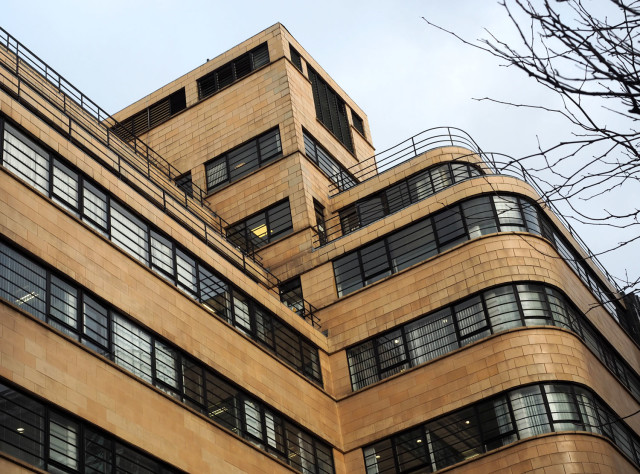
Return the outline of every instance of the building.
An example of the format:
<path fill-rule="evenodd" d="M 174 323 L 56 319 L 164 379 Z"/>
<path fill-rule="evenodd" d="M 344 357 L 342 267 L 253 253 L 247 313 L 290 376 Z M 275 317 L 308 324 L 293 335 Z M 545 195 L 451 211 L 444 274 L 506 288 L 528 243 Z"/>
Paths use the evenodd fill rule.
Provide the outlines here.
<path fill-rule="evenodd" d="M 3 142 L 0 160 L 0 472 L 238 472 L 371 473 L 396 472 L 635 472 L 640 470 L 640 417 L 630 416 L 640 409 L 640 358 L 637 308 L 627 310 L 616 287 L 536 190 L 524 170 L 504 169 L 463 132 L 448 128 L 430 129 L 375 156 L 366 115 L 279 23 L 110 116 L 7 32 L 1 29 L 0 132 Z"/>

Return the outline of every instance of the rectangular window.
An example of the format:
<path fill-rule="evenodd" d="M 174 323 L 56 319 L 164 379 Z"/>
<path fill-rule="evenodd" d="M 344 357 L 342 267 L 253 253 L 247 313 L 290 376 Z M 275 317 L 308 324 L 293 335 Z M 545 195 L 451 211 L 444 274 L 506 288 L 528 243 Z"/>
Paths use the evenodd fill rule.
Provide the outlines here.
<path fill-rule="evenodd" d="M 74 470 L 78 468 L 79 456 L 79 429 L 78 424 L 54 412 L 50 414 L 49 433 L 49 459 Z"/>
<path fill-rule="evenodd" d="M 114 362 L 147 381 L 152 383 L 151 360 L 152 345 L 150 336 L 144 331 L 116 313 L 113 318 L 113 334 Z"/>
<path fill-rule="evenodd" d="M 79 209 L 79 178 L 78 174 L 55 158 L 53 162 L 52 187 L 52 198 L 59 203 L 72 212 L 77 213 Z"/>
<path fill-rule="evenodd" d="M 279 288 L 280 296 L 282 302 L 295 312 L 304 317 L 304 302 L 301 284 L 300 277 L 296 277 L 281 284 Z"/>
<path fill-rule="evenodd" d="M 353 125 L 356 130 L 363 136 L 365 136 L 364 125 L 362 118 L 358 115 L 352 110 L 351 109 L 351 113 Z"/>
<path fill-rule="evenodd" d="M 193 197 L 193 189 L 192 176 L 191 171 L 183 174 L 175 179 L 176 186 L 186 193 L 187 196 Z"/>
<path fill-rule="evenodd" d="M 121 121 L 110 129 L 120 138 L 125 141 L 129 141 L 163 122 L 174 115 L 186 108 L 186 98 L 185 89 L 184 87 L 179 90 L 162 99 L 150 106 Z"/>
<path fill-rule="evenodd" d="M 212 160 L 205 165 L 206 174 L 207 188 L 210 191 L 221 185 L 234 181 L 274 160 L 282 155 L 282 150 L 279 129 L 276 127 Z"/>
<path fill-rule="evenodd" d="M 227 239 L 247 253 L 251 254 L 261 247 L 278 239 L 292 232 L 293 227 L 289 203 L 288 199 L 265 209 L 264 210 L 231 226 L 227 230 Z"/>
<path fill-rule="evenodd" d="M 319 245 L 323 245 L 327 243 L 327 232 L 325 218 L 325 209 L 318 201 L 314 199 L 313 201 L 314 205 L 314 211 L 317 231 L 318 235 Z"/>
<path fill-rule="evenodd" d="M 313 97 L 316 110 L 316 116 L 350 152 L 354 152 L 350 129 L 347 117 L 346 104 L 334 90 L 311 68 L 307 67 L 308 71 L 308 75 L 312 85 Z"/>
<path fill-rule="evenodd" d="M 133 214 L 117 203 L 113 202 L 111 204 L 110 226 L 111 230 L 111 240 L 117 245 L 132 256 L 145 264 L 149 261 L 148 248 L 149 230 L 147 225 Z"/>
<path fill-rule="evenodd" d="M 24 257 L 9 247 L 0 242 L 0 296 L 40 319 L 45 321 L 46 283 L 46 272 L 43 268 Z"/>
<path fill-rule="evenodd" d="M 245 76 L 251 72 L 269 63 L 269 53 L 267 43 L 263 43 L 252 50 L 225 64 L 197 80 L 199 96 L 201 100 L 210 96 L 216 93 L 223 88 L 231 84 Z"/>
<path fill-rule="evenodd" d="M 345 190 L 357 185 L 357 180 L 334 158 L 303 128 L 303 134 L 306 156 L 314 163 L 318 166 L 321 170 L 340 191 Z"/>
<path fill-rule="evenodd" d="M 92 227 L 104 235 L 106 235 L 108 227 L 108 215 L 109 203 L 107 194 L 103 192 L 95 186 L 84 179 L 83 186 L 83 204 L 82 208 L 83 214 L 82 219 Z"/>
<path fill-rule="evenodd" d="M 414 264 L 425 260 L 438 252 L 431 224 L 428 219 L 412 225 L 401 230 L 388 237 L 388 244 L 394 272 L 398 272 Z"/>
<path fill-rule="evenodd" d="M 290 52 L 291 60 L 295 67 L 302 72 L 303 71 L 302 62 L 301 56 L 295 48 L 290 44 L 289 46 L 290 48 Z"/>
<path fill-rule="evenodd" d="M 48 194 L 49 190 L 49 154 L 32 140 L 5 121 L 4 126 L 3 165 L 24 180 L 36 188 L 43 193 Z"/>

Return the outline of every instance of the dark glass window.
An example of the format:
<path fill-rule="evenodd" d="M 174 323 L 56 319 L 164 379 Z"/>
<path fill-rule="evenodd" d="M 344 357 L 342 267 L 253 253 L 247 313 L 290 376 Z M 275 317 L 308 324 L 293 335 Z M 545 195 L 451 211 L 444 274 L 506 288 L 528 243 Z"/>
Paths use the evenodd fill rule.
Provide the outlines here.
<path fill-rule="evenodd" d="M 12 388 L 0 379 L 0 451 L 15 457 L 38 468 L 57 473 L 66 472 L 83 472 L 101 474 L 113 473 L 112 462 L 114 456 L 119 472 L 136 474 L 145 473 L 179 473 L 180 471 L 118 441 L 111 435 L 96 429 L 88 423 L 72 415 L 63 413 L 51 405 L 41 402 L 17 389 Z"/>
<path fill-rule="evenodd" d="M 186 193 L 187 196 L 193 197 L 193 189 L 192 176 L 191 171 L 183 174 L 175 179 L 176 186 Z"/>
<path fill-rule="evenodd" d="M 179 90 L 162 99 L 150 106 L 114 125 L 111 129 L 117 136 L 126 141 L 129 141 L 163 122 L 174 115 L 186 108 L 186 98 L 185 89 L 184 87 Z"/>
<path fill-rule="evenodd" d="M 289 46 L 290 48 L 290 52 L 291 60 L 295 67 L 298 69 L 302 72 L 303 70 L 302 65 L 302 61 L 301 56 L 295 48 L 290 44 Z"/>
<path fill-rule="evenodd" d="M 363 136 L 365 135 L 364 127 L 364 123 L 361 117 L 358 115 L 352 110 L 351 111 L 352 120 L 354 128 Z"/>
<path fill-rule="evenodd" d="M 349 189 L 357 184 L 357 180 L 334 158 L 303 128 L 303 136 L 305 148 L 305 153 L 308 158 L 320 168 L 320 169 L 339 190 Z"/>
<path fill-rule="evenodd" d="M 304 302 L 301 284 L 300 277 L 296 277 L 281 284 L 279 288 L 281 301 L 287 305 L 291 309 L 295 312 L 303 316 L 304 316 Z"/>
<path fill-rule="evenodd" d="M 316 111 L 316 116 L 336 137 L 350 152 L 354 151 L 347 115 L 345 102 L 340 97 L 314 70 L 307 65 L 308 75 L 312 85 L 313 95 Z"/>
<path fill-rule="evenodd" d="M 227 239 L 247 253 L 251 254 L 261 247 L 278 239 L 292 232 L 293 227 L 288 199 L 268 208 L 227 228 Z"/>
<path fill-rule="evenodd" d="M 267 163 L 281 156 L 282 152 L 279 129 L 275 128 L 239 146 L 212 160 L 205 165 L 206 173 L 207 188 L 209 191 L 228 182 L 232 182 L 253 171 L 263 166 Z"/>
<path fill-rule="evenodd" d="M 313 201 L 314 205 L 314 211 L 317 231 L 318 235 L 319 245 L 323 245 L 327 243 L 327 232 L 325 218 L 325 209 L 318 201 L 314 199 Z"/>
<path fill-rule="evenodd" d="M 197 80 L 199 96 L 200 100 L 210 96 L 229 85 L 264 65 L 269 63 L 269 55 L 267 43 L 263 43 L 254 49 L 223 65 Z"/>

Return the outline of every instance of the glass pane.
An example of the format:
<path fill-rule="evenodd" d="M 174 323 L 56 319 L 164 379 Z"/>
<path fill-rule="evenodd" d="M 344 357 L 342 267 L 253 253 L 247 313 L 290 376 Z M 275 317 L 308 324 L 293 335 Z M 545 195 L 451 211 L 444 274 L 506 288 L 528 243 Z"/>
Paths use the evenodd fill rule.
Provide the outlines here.
<path fill-rule="evenodd" d="M 462 203 L 462 207 L 467 226 L 469 237 L 473 238 L 492 233 L 497 232 L 497 228 L 491 202 L 489 197 L 480 197 Z"/>
<path fill-rule="evenodd" d="M 455 333 L 455 328 L 451 314 L 450 309 L 447 308 L 409 324 L 405 328 L 405 332 L 412 366 L 418 365 L 435 358 L 448 353 L 458 348 L 459 346 Z"/>
<path fill-rule="evenodd" d="M 514 292 L 513 287 L 512 286 L 501 287 L 486 291 L 484 294 L 487 311 L 493 328 L 494 333 L 515 327 L 519 327 L 523 325 L 520 312 L 518 306 Z"/>
<path fill-rule="evenodd" d="M 228 181 L 227 168 L 226 159 L 222 157 L 206 165 L 206 172 L 207 188 L 210 189 L 215 187 Z"/>
<path fill-rule="evenodd" d="M 247 434 L 260 440 L 263 440 L 262 427 L 262 422 L 260 405 L 253 401 L 249 400 L 245 400 L 244 405 L 245 425 Z"/>
<path fill-rule="evenodd" d="M 41 404 L 1 383 L 0 384 L 0 450 L 37 467 L 44 468 L 45 409 Z"/>
<path fill-rule="evenodd" d="M 247 231 L 248 238 L 252 247 L 248 249 L 250 251 L 256 248 L 259 248 L 265 245 L 269 242 L 269 230 L 267 224 L 266 213 L 262 213 L 246 220 L 245 226 Z"/>
<path fill-rule="evenodd" d="M 59 202 L 74 212 L 78 210 L 78 191 L 79 187 L 78 178 L 78 174 L 60 162 L 56 159 L 54 159 L 53 176 L 53 183 L 52 192 L 54 197 Z"/>
<path fill-rule="evenodd" d="M 40 319 L 45 321 L 46 277 L 45 270 L 9 247 L 0 241 L 0 296 L 10 302 Z"/>
<path fill-rule="evenodd" d="M 430 436 L 430 440 L 437 469 L 443 468 L 452 464 L 473 458 L 484 452 L 484 447 L 481 439 L 479 423 L 474 414 L 473 408 L 467 408 L 426 424 L 427 432 Z"/>
<path fill-rule="evenodd" d="M 400 329 L 374 339 L 375 340 L 381 372 L 381 378 L 385 378 L 402 371 L 409 367 L 402 335 Z"/>
<path fill-rule="evenodd" d="M 396 473 L 394 458 L 395 458 L 391 442 L 391 438 L 388 438 L 368 447 L 364 448 L 364 453 L 366 472 L 367 474 Z"/>
<path fill-rule="evenodd" d="M 545 295 L 543 287 L 536 285 L 522 285 L 517 285 L 517 290 L 524 315 L 526 325 L 540 325 L 551 324 L 551 314 L 547 308 Z"/>
<path fill-rule="evenodd" d="M 176 350 L 157 340 L 155 342 L 155 374 L 157 379 L 175 390 L 179 388 L 178 384 L 179 380 L 178 367 L 179 367 L 178 354 Z"/>
<path fill-rule="evenodd" d="M 518 199 L 514 196 L 501 196 L 493 196 L 500 225 L 500 231 L 523 231 L 525 230 L 523 217 L 519 208 Z"/>
<path fill-rule="evenodd" d="M 429 467 L 429 470 L 419 472 L 431 472 L 430 468 L 431 466 L 429 455 L 427 449 L 427 442 L 423 430 L 420 426 L 419 428 L 394 436 L 393 440 L 396 450 L 396 458 L 401 472 L 407 472 L 419 468 Z"/>
<path fill-rule="evenodd" d="M 270 160 L 275 158 L 281 154 L 282 150 L 281 146 L 279 130 L 275 129 L 269 132 L 268 132 L 259 138 L 259 144 L 261 164 Z"/>
<path fill-rule="evenodd" d="M 464 229 L 459 207 L 455 207 L 436 214 L 433 219 L 440 249 L 441 252 L 469 239 Z"/>
<path fill-rule="evenodd" d="M 115 363 L 128 370 L 147 381 L 152 382 L 151 371 L 151 338 L 146 332 L 118 314 L 114 314 L 113 319 L 113 359 Z"/>
<path fill-rule="evenodd" d="M 153 231 L 151 233 L 151 264 L 152 268 L 157 269 L 172 281 L 174 276 L 174 267 L 173 246 L 171 241 L 163 236 Z"/>
<path fill-rule="evenodd" d="M 461 344 L 464 345 L 488 336 L 490 333 L 482 304 L 481 297 L 477 296 L 458 304 L 454 308 L 454 312 L 457 320 L 461 338 Z"/>
<path fill-rule="evenodd" d="M 406 182 L 401 182 L 389 188 L 385 191 L 386 198 L 389 214 L 393 213 L 410 205 L 411 204 L 411 200 L 408 186 Z"/>
<path fill-rule="evenodd" d="M 234 180 L 258 168 L 259 167 L 257 141 L 253 140 L 227 153 L 227 158 L 229 165 L 230 175 L 230 179 Z"/>
<path fill-rule="evenodd" d="M 426 198 L 434 193 L 431 181 L 430 174 L 428 171 L 423 171 L 423 172 L 408 179 L 408 186 L 412 202 L 416 202 Z"/>
<path fill-rule="evenodd" d="M 451 176 L 448 165 L 444 164 L 434 168 L 430 172 L 432 179 L 434 191 L 437 192 L 447 187 L 451 186 Z"/>
<path fill-rule="evenodd" d="M 520 438 L 524 438 L 546 433 L 551 431 L 548 416 L 543 401 L 539 386 L 530 386 L 523 388 L 514 390 L 509 393 L 509 397 L 512 405 L 514 415 Z"/>
<path fill-rule="evenodd" d="M 108 345 L 108 313 L 106 308 L 85 294 L 82 302 L 84 302 L 83 311 L 83 333 L 85 337 L 81 338 L 83 343 L 105 356 L 109 356 Z"/>
<path fill-rule="evenodd" d="M 112 441 L 108 439 L 96 432 L 88 428 L 85 428 L 85 464 L 84 468 L 87 473 L 108 474 L 112 472 L 112 454 L 113 445 Z"/>
<path fill-rule="evenodd" d="M 348 361 L 351 377 L 352 388 L 354 391 L 376 382 L 379 380 L 378 371 L 376 364 L 373 341 L 369 341 L 348 350 L 347 353 Z"/>
<path fill-rule="evenodd" d="M 235 291 L 234 290 L 233 295 L 234 325 L 246 333 L 251 333 L 251 320 L 249 306 L 249 301 L 247 297 Z"/>
<path fill-rule="evenodd" d="M 385 277 L 391 275 L 391 270 L 384 240 L 368 245 L 359 250 L 364 271 L 365 285 L 368 285 Z"/>
<path fill-rule="evenodd" d="M 457 183 L 466 179 L 469 177 L 469 171 L 471 167 L 465 163 L 451 163 L 451 167 L 453 172 L 453 179 L 455 183 Z"/>
<path fill-rule="evenodd" d="M 99 190 L 94 186 L 85 180 L 83 190 L 83 220 L 87 221 L 91 226 L 102 232 L 106 232 L 107 226 L 107 198 L 106 194 Z"/>
<path fill-rule="evenodd" d="M 57 322 L 62 323 L 76 330 L 78 325 L 78 291 L 72 286 L 68 284 L 54 275 L 51 276 L 50 313 L 51 318 Z M 51 324 L 63 331 L 67 328 L 58 324 Z M 68 329 L 64 332 L 71 333 Z"/>
<path fill-rule="evenodd" d="M 239 409 L 241 394 L 237 389 L 220 378 L 207 371 L 207 415 L 216 422 L 238 434 L 241 426 Z"/>
<path fill-rule="evenodd" d="M 77 469 L 79 458 L 78 448 L 79 444 L 78 433 L 78 424 L 69 420 L 62 416 L 55 413 L 50 413 L 49 436 L 49 456 L 51 460 L 73 469 Z"/>
<path fill-rule="evenodd" d="M 300 340 L 298 335 L 292 330 L 285 326 L 277 320 L 274 320 L 274 331 L 276 347 L 276 355 L 292 366 L 297 369 L 302 367 L 302 363 L 300 351 Z"/>
<path fill-rule="evenodd" d="M 276 238 L 281 237 L 291 232 L 293 227 L 290 208 L 288 200 L 268 209 L 267 211 L 269 223 L 269 242 Z"/>
<path fill-rule="evenodd" d="M 353 252 L 337 259 L 333 262 L 337 291 L 339 296 L 343 296 L 352 292 L 364 286 L 359 264 L 358 252 Z"/>
<path fill-rule="evenodd" d="M 142 221 L 118 204 L 112 201 L 111 206 L 111 237 L 112 241 L 126 252 L 147 265 L 148 259 L 148 228 Z"/>
<path fill-rule="evenodd" d="M 176 260 L 177 280 L 179 288 L 183 289 L 193 296 L 197 294 L 196 262 L 193 258 L 177 248 L 176 253 Z"/>
<path fill-rule="evenodd" d="M 584 428 L 576 401 L 569 386 L 563 385 L 545 385 L 544 389 L 547 399 L 549 405 L 550 413 L 554 431 L 564 431 L 583 430 Z"/>
<path fill-rule="evenodd" d="M 204 404 L 204 378 L 202 366 L 197 362 L 191 360 L 183 356 L 182 359 L 183 385 L 183 390 L 186 397 L 191 401 L 199 405 L 200 406 Z"/>
<path fill-rule="evenodd" d="M 48 194 L 49 188 L 49 160 L 48 153 L 25 135 L 20 132 L 8 123 L 4 121 L 3 165 L 43 193 Z"/>
<path fill-rule="evenodd" d="M 510 414 L 506 396 L 499 397 L 479 404 L 477 411 L 481 428 L 483 434 L 484 446 L 485 452 L 514 442 L 518 439 L 515 430 Z"/>
<path fill-rule="evenodd" d="M 429 220 L 424 220 L 392 234 L 387 239 L 394 272 L 400 271 L 424 260 L 437 253 L 435 241 L 431 224 Z"/>
<path fill-rule="evenodd" d="M 159 472 L 159 468 L 158 463 L 141 453 L 119 443 L 116 443 L 116 470 L 118 473 L 135 474 L 155 474 Z"/>
<path fill-rule="evenodd" d="M 357 206 L 360 216 L 360 221 L 362 226 L 365 226 L 385 216 L 385 212 L 384 207 L 381 196 L 377 196 L 369 198 L 365 202 L 360 202 Z"/>
<path fill-rule="evenodd" d="M 229 321 L 230 296 L 228 290 L 228 285 L 213 273 L 203 266 L 199 264 L 200 302 L 209 309 L 226 321 Z"/>

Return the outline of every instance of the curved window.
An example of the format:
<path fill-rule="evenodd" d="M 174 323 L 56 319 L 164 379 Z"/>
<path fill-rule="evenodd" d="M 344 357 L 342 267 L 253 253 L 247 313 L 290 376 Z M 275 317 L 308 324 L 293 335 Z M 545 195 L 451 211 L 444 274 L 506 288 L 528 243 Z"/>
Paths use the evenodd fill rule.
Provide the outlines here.
<path fill-rule="evenodd" d="M 411 367 L 414 367 L 495 333 L 516 327 L 550 325 L 567 329 L 575 333 L 603 364 L 611 371 L 636 399 L 640 402 L 640 377 L 582 314 L 572 306 L 563 294 L 548 286 L 530 283 L 520 283 L 495 287 L 424 316 L 348 349 L 347 356 L 353 391 L 358 390 Z"/>
<path fill-rule="evenodd" d="M 386 216 L 409 206 L 461 181 L 482 175 L 481 170 L 474 165 L 463 162 L 451 162 L 433 166 L 406 179 L 397 182 L 385 189 L 369 196 L 339 211 L 340 226 L 341 235 L 345 235 Z"/>
<path fill-rule="evenodd" d="M 523 386 L 458 410 L 421 425 L 376 442 L 363 449 L 367 474 L 387 474 L 405 472 L 433 472 L 523 439 L 550 432 L 581 431 L 596 433 L 607 438 L 624 453 L 635 466 L 640 468 L 640 438 L 621 420 L 618 415 L 590 390 L 574 384 L 562 383 L 551 383 Z"/>
<path fill-rule="evenodd" d="M 382 239 L 369 243 L 334 260 L 333 265 L 338 297 L 344 296 L 389 275 L 393 274 L 466 241 L 491 233 L 517 231 L 540 235 L 550 241 L 563 259 L 592 291 L 598 300 L 618 322 L 619 316 L 614 301 L 591 269 L 560 235 L 537 205 L 525 198 L 512 195 L 495 195 L 474 197 L 451 206 L 443 210 L 425 217 L 410 225 L 388 234 Z"/>

